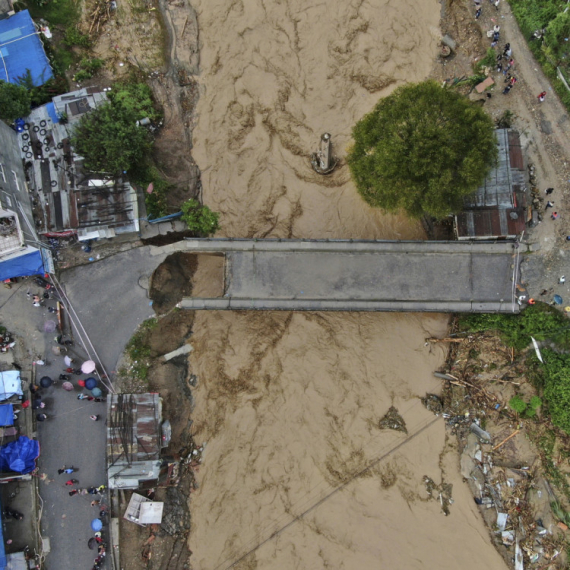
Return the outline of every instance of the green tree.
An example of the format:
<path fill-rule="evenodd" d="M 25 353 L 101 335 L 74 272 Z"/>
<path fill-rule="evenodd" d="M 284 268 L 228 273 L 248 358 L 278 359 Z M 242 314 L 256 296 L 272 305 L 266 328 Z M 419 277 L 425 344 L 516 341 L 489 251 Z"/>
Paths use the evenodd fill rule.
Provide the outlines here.
<path fill-rule="evenodd" d="M 201 205 L 196 199 L 191 199 L 182 204 L 182 210 L 183 214 L 181 218 L 187 225 L 190 230 L 201 235 L 207 236 L 216 232 L 219 227 L 219 214 L 210 210 L 207 206 Z"/>
<path fill-rule="evenodd" d="M 442 218 L 461 209 L 463 197 L 474 192 L 483 181 L 496 159 L 497 152 L 493 121 L 481 108 L 455 92 L 441 87 L 434 80 L 401 87 L 379 102 L 373 111 L 357 123 L 353 130 L 354 144 L 348 155 L 348 163 L 359 192 L 368 203 L 389 212 L 404 211 L 415 218 L 424 215 Z"/>
<path fill-rule="evenodd" d="M 30 96 L 26 88 L 20 85 L 5 82 L 0 80 L 0 119 L 11 122 L 18 118 L 25 117 L 30 113 L 30 107 L 31 103 Z"/>
<path fill-rule="evenodd" d="M 107 102 L 83 116 L 73 130 L 72 143 L 76 152 L 85 159 L 85 166 L 90 170 L 114 174 L 121 171 L 128 171 L 144 164 L 148 159 L 151 147 L 151 139 L 147 129 L 135 125 L 138 118 L 134 111 L 119 103 Z"/>

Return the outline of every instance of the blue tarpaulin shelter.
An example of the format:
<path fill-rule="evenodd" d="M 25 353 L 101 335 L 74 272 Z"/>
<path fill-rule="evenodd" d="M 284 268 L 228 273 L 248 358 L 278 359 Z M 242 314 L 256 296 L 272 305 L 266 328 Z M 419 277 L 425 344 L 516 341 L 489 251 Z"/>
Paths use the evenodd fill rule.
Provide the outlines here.
<path fill-rule="evenodd" d="M 27 251 L 22 255 L 16 255 L 8 256 L 0 262 L 0 280 L 5 280 L 11 278 L 35 275 L 43 275 L 45 271 L 41 253 L 38 249 L 28 246 Z"/>
<path fill-rule="evenodd" d="M 24 76 L 29 68 L 33 83 L 36 87 L 42 85 L 54 76 L 37 30 L 28 10 L 22 10 L 14 15 L 0 21 L 0 80 L 12 83 L 17 83 L 19 77 Z"/>
<path fill-rule="evenodd" d="M 11 426 L 14 424 L 14 420 L 13 405 L 11 404 L 2 404 L 0 407 L 0 426 Z"/>
<path fill-rule="evenodd" d="M 31 440 L 26 436 L 20 436 L 18 439 L 5 445 L 0 448 L 0 472 L 15 472 L 23 474 L 32 472 L 36 467 L 36 460 L 40 452 L 39 442 L 35 440 Z"/>

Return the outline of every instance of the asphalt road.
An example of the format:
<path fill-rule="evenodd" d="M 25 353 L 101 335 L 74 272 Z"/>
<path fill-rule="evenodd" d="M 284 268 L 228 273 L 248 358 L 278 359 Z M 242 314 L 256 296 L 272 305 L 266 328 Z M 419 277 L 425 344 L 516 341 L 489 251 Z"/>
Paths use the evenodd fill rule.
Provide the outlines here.
<path fill-rule="evenodd" d="M 139 324 L 154 314 L 144 286 L 154 270 L 163 260 L 165 255 L 150 256 L 148 246 L 123 252 L 105 259 L 64 271 L 60 277 L 67 294 L 102 362 L 109 373 L 116 370 L 116 366 L 126 344 Z"/>

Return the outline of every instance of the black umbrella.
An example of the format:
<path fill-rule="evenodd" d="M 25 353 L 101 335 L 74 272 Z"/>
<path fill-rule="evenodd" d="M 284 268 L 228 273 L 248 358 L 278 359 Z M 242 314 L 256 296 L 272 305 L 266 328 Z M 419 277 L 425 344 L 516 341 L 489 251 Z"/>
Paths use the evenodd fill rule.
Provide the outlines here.
<path fill-rule="evenodd" d="M 93 550 L 94 549 L 97 547 L 97 541 L 95 537 L 91 537 L 88 542 L 88 545 L 89 549 Z"/>
<path fill-rule="evenodd" d="M 52 385 L 53 382 L 51 378 L 47 376 L 45 376 L 40 379 L 40 386 L 44 388 L 47 388 Z"/>

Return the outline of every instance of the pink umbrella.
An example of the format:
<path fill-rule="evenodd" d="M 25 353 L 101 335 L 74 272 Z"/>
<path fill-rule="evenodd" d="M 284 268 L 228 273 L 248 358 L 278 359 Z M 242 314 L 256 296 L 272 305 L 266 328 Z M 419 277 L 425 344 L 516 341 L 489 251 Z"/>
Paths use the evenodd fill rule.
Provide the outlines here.
<path fill-rule="evenodd" d="M 96 368 L 96 365 L 94 361 L 90 360 L 89 360 L 87 361 L 86 361 L 82 364 L 81 369 L 82 373 L 87 374 L 94 372 Z"/>
<path fill-rule="evenodd" d="M 63 382 L 62 387 L 64 390 L 69 391 L 73 391 L 74 389 L 74 387 L 72 383 L 67 381 L 65 382 Z"/>

